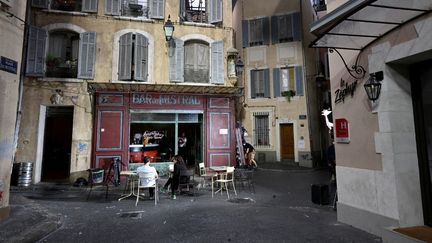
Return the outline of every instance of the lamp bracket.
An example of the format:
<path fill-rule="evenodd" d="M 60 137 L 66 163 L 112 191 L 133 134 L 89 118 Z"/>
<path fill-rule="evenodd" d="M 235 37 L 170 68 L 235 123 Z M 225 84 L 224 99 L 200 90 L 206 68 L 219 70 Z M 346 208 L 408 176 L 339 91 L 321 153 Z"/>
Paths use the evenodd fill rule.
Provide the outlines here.
<path fill-rule="evenodd" d="M 358 54 L 355 62 L 354 65 L 351 66 L 351 68 L 349 67 L 341 54 L 337 49 L 333 48 L 329 48 L 329 52 L 331 53 L 336 52 L 339 56 L 343 62 L 344 65 L 346 69 L 350 75 L 351 76 L 356 79 L 362 79 L 365 77 L 366 71 L 363 66 L 362 66 L 358 64 L 359 58 L 361 52 Z"/>

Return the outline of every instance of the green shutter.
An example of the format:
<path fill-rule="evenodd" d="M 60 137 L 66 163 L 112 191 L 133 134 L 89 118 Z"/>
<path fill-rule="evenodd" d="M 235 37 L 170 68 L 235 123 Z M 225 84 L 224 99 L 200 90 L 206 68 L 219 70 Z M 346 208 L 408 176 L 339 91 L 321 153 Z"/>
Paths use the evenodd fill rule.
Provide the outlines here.
<path fill-rule="evenodd" d="M 96 32 L 88 32 L 84 33 L 80 33 L 80 41 L 78 67 L 78 78 L 89 79 L 93 79 L 94 75 L 94 70 L 96 50 Z"/>
<path fill-rule="evenodd" d="M 280 68 L 274 68 L 273 71 L 273 81 L 274 97 L 280 97 L 281 95 L 281 83 L 280 72 Z"/>
<path fill-rule="evenodd" d="M 249 21 L 247 20 L 243 20 L 242 23 L 242 28 L 243 44 L 243 48 L 248 47 L 249 47 Z"/>
<path fill-rule="evenodd" d="M 256 84 L 257 80 L 256 75 L 257 71 L 255 70 L 251 70 L 250 73 L 250 80 L 251 94 L 251 98 L 256 98 Z"/>
<path fill-rule="evenodd" d="M 270 24 L 269 19 L 270 18 L 266 17 L 262 19 L 262 23 L 263 29 L 262 27 L 263 35 L 263 45 L 269 45 L 270 43 Z"/>
<path fill-rule="evenodd" d="M 223 45 L 223 41 L 219 41 L 211 43 L 211 83 L 216 84 L 224 84 L 224 78 L 225 74 L 224 70 Z"/>
<path fill-rule="evenodd" d="M 264 81 L 263 79 L 264 85 L 264 97 L 268 98 L 272 97 L 270 95 L 270 82 L 269 73 L 269 69 L 265 69 L 263 70 L 264 76 Z"/>
<path fill-rule="evenodd" d="M 33 26 L 29 26 L 28 39 L 27 53 L 26 68 L 26 74 L 29 76 L 43 76 L 44 72 L 45 62 L 45 47 L 48 34 L 46 30 L 44 29 Z"/>
<path fill-rule="evenodd" d="M 271 26 L 272 40 L 272 44 L 276 44 L 279 43 L 279 38 L 278 31 L 279 33 L 278 22 L 278 16 L 272 16 L 271 19 Z"/>
<path fill-rule="evenodd" d="M 295 72 L 296 84 L 296 96 L 302 96 L 304 95 L 303 86 L 303 80 L 302 67 L 300 66 L 295 66 L 294 68 Z"/>
<path fill-rule="evenodd" d="M 184 82 L 184 43 L 182 40 L 178 39 L 174 39 L 175 46 L 169 48 L 174 48 L 172 55 L 170 57 L 170 68 L 169 73 L 171 83 L 172 82 Z"/>
<path fill-rule="evenodd" d="M 293 40 L 296 41 L 301 41 L 302 39 L 302 27 L 301 14 L 298 12 L 294 13 L 293 13 L 292 17 L 293 29 Z"/>

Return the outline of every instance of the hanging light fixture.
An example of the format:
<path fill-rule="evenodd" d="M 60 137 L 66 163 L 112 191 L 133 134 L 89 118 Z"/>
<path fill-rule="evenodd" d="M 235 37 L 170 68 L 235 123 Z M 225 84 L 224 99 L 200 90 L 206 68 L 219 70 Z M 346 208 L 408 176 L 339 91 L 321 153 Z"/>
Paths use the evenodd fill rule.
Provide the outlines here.
<path fill-rule="evenodd" d="M 167 42 L 171 42 L 174 30 L 174 26 L 171 21 L 170 19 L 170 15 L 169 14 L 168 18 L 163 27 L 166 39 Z"/>
<path fill-rule="evenodd" d="M 370 101 L 374 102 L 379 98 L 381 89 L 381 82 L 383 79 L 383 73 L 381 70 L 380 72 L 372 73 L 367 81 L 364 85 L 365 90 Z"/>

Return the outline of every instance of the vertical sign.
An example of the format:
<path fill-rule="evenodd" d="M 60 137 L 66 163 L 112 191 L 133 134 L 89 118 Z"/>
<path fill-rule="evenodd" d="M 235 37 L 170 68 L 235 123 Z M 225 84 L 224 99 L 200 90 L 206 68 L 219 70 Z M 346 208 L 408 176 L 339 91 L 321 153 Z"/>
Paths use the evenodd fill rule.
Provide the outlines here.
<path fill-rule="evenodd" d="M 343 118 L 340 118 L 335 120 L 336 126 L 335 136 L 336 135 L 335 141 L 339 143 L 348 143 L 350 142 L 349 131 L 349 124 L 347 120 Z"/>

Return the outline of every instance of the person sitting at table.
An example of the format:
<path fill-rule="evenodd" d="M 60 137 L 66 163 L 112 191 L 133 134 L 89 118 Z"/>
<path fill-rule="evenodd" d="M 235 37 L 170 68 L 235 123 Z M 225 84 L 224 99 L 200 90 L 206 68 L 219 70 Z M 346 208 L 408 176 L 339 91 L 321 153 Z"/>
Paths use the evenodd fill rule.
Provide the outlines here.
<path fill-rule="evenodd" d="M 166 192 L 169 185 L 170 187 L 171 185 L 171 195 L 172 199 L 176 200 L 176 191 L 177 191 L 180 180 L 180 176 L 181 172 L 183 172 L 187 170 L 187 168 L 183 159 L 180 155 L 175 155 L 172 160 L 174 164 L 174 168 L 171 176 L 161 190 L 162 192 Z"/>
<path fill-rule="evenodd" d="M 145 178 L 141 179 L 140 184 L 143 185 L 153 185 L 158 177 L 158 174 L 155 168 L 150 166 L 150 161 L 151 161 L 150 157 L 146 156 L 143 158 L 144 165 L 138 167 L 136 170 L 137 173 L 143 172 L 147 173 L 151 173 L 154 175 L 154 179 L 149 179 Z M 150 199 L 153 199 L 154 195 L 154 188 L 149 188 L 149 193 Z"/>

